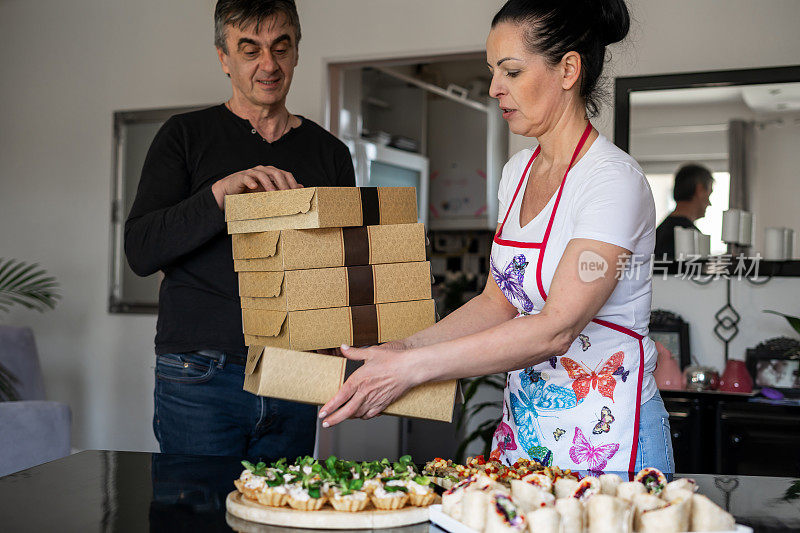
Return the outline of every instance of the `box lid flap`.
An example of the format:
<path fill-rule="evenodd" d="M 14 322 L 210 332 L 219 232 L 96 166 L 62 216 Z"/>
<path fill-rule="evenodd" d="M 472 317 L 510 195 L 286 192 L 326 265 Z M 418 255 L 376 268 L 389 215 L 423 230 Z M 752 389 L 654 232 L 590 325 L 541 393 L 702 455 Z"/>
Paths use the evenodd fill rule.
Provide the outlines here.
<path fill-rule="evenodd" d="M 245 375 L 251 375 L 254 371 L 262 355 L 264 350 L 264 346 L 249 346 L 248 349 L 248 354 L 245 369 Z"/>
<path fill-rule="evenodd" d="M 276 311 L 249 309 L 242 309 L 243 321 L 243 329 L 245 334 L 256 335 L 266 337 L 275 337 L 280 335 L 283 325 L 287 320 L 289 314 L 285 311 Z"/>
<path fill-rule="evenodd" d="M 306 213 L 311 209 L 314 196 L 316 191 L 315 187 L 308 188 L 229 195 L 225 197 L 225 221 L 249 220 Z"/>
<path fill-rule="evenodd" d="M 233 259 L 256 259 L 274 257 L 277 252 L 279 239 L 281 235 L 281 231 L 269 231 L 271 232 L 235 234 L 232 235 L 233 247 Z"/>
<path fill-rule="evenodd" d="M 239 272 L 239 292 L 242 297 L 257 295 L 257 296 L 270 298 L 280 296 L 284 278 L 284 272 Z"/>

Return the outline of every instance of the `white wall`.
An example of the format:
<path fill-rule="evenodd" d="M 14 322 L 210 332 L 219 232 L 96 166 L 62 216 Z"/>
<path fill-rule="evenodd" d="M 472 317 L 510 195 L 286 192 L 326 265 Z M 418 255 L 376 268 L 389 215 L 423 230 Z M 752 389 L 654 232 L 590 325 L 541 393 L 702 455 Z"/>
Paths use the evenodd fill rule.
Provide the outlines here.
<path fill-rule="evenodd" d="M 39 262 L 62 282 L 64 298 L 58 309 L 43 316 L 19 310 L 2 320 L 15 324 L 32 324 L 38 339 L 49 397 L 69 402 L 74 412 L 74 445 L 79 448 L 154 449 L 151 427 L 154 317 L 112 316 L 107 313 L 109 215 L 113 110 L 197 104 L 224 100 L 229 93 L 228 83 L 218 68 L 212 44 L 213 0 L 72 0 L 6 0 L 0 3 L 0 96 L 4 104 L 0 127 L 0 255 Z M 289 103 L 292 110 L 320 122 L 324 122 L 325 61 L 482 49 L 492 14 L 502 2 L 498 0 L 298 0 L 304 34 L 300 62 Z M 643 0 L 632 3 L 635 22 L 630 41 L 614 48 L 614 73 L 628 75 L 796 64 L 800 41 L 794 25 L 800 14 L 800 4 L 792 0 L 757 2 L 749 0 Z M 610 106 L 596 123 L 610 136 Z"/>
<path fill-rule="evenodd" d="M 786 114 L 783 124 L 767 124 L 763 127 L 754 128 L 752 148 L 751 175 L 748 188 L 750 204 L 749 208 L 754 214 L 754 249 L 764 253 L 765 227 L 789 227 L 800 233 L 800 152 L 800 115 L 792 115 Z M 797 258 L 800 254 L 797 248 L 797 236 L 795 238 L 793 257 Z"/>

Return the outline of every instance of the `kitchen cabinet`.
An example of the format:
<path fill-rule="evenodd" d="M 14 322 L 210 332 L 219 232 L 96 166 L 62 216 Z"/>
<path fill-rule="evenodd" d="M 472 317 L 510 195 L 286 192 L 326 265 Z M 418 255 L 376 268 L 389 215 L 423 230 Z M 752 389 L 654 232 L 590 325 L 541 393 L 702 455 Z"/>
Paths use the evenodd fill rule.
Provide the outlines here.
<path fill-rule="evenodd" d="M 778 476 L 792 474 L 800 474 L 800 407 L 757 403 L 720 401 L 717 405 L 716 447 L 718 451 L 717 458 L 717 470 L 726 474 Z"/>
<path fill-rule="evenodd" d="M 483 56 L 477 53 L 409 60 L 380 60 L 329 65 L 331 91 L 329 101 L 328 128 L 352 149 L 358 185 L 372 185 L 371 169 L 376 163 L 388 163 L 377 152 L 376 147 L 392 153 L 403 152 L 425 158 L 426 166 L 395 164 L 392 168 L 396 174 L 414 172 L 420 201 L 420 218 L 430 230 L 495 230 L 498 206 L 497 188 L 508 153 L 508 130 L 496 102 L 488 97 L 489 80 Z"/>
<path fill-rule="evenodd" d="M 676 472 L 690 472 L 734 475 L 800 475 L 800 405 L 776 405 L 752 401 L 750 396 L 712 392 L 660 391 L 669 414 L 676 468 Z"/>

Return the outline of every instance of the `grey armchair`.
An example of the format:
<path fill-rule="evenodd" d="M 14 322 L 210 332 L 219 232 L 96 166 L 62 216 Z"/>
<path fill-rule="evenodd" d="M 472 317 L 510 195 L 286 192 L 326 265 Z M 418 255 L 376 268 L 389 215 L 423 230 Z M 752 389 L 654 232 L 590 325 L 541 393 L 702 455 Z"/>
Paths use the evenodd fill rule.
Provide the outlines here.
<path fill-rule="evenodd" d="M 0 325 L 0 363 L 16 376 L 19 381 L 17 388 L 21 401 L 9 402 L 0 402 L 0 476 L 8 474 L 68 455 L 70 451 L 71 415 L 69 406 L 61 402 L 44 401 L 45 396 L 41 369 L 32 331 L 28 328 Z"/>

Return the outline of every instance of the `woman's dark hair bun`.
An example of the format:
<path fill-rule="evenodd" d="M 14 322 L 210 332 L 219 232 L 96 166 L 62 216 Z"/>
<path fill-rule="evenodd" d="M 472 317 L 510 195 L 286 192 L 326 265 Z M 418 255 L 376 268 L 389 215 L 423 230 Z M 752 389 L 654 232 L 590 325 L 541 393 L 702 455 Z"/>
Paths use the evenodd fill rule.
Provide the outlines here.
<path fill-rule="evenodd" d="M 621 41 L 627 36 L 630 28 L 630 16 L 625 0 L 508 0 L 495 16 L 492 22 L 492 27 L 504 22 L 514 23 L 522 27 L 521 36 L 529 52 L 543 56 L 551 65 L 558 64 L 566 53 L 573 51 L 580 53 L 582 61 L 580 95 L 585 99 L 588 116 L 592 117 L 598 113 L 600 102 L 607 98 L 607 90 L 599 83 L 606 59 L 606 46 Z"/>
<path fill-rule="evenodd" d="M 630 28 L 630 15 L 624 0 L 588 0 L 585 4 L 592 5 L 597 14 L 597 27 L 598 35 L 605 46 L 621 41 L 627 36 Z"/>

